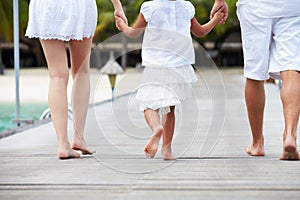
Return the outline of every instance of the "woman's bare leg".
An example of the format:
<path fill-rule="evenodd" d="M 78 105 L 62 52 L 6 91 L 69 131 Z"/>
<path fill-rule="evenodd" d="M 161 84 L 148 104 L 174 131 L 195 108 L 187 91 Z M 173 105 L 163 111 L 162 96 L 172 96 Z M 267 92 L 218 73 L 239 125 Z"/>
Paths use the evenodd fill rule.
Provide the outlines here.
<path fill-rule="evenodd" d="M 67 126 L 68 120 L 68 110 L 67 89 L 68 79 L 69 75 L 66 50 L 64 42 L 57 40 L 41 40 L 41 42 L 47 62 L 49 71 L 50 82 L 48 96 L 49 105 L 51 113 L 51 118 L 57 135 L 58 141 L 58 157 L 62 159 L 72 158 L 76 158 L 81 156 L 73 150 L 72 151 L 68 138 Z"/>
<path fill-rule="evenodd" d="M 283 107 L 285 123 L 285 127 L 283 137 L 283 153 L 280 159 L 283 160 L 299 160 L 300 158 L 296 143 L 297 137 L 297 128 L 299 119 L 300 109 L 300 72 L 296 71 L 288 70 L 290 71 L 285 71 L 281 72 L 282 81 L 281 96 Z"/>
<path fill-rule="evenodd" d="M 89 39 L 84 39 L 80 41 L 73 40 L 69 42 L 70 47 L 71 63 L 71 68 L 73 81 L 72 94 L 72 107 L 73 121 L 74 135 L 74 139 L 72 147 L 75 150 L 80 150 L 84 154 L 92 154 L 96 151 L 89 149 L 84 139 L 84 131 L 87 113 L 89 100 L 90 90 L 90 76 L 89 72 L 90 64 L 90 55 L 92 42 L 92 38 L 87 38 Z"/>
<path fill-rule="evenodd" d="M 165 160 L 172 160 L 176 159 L 172 156 L 172 148 L 171 150 L 173 135 L 174 135 L 175 125 L 175 114 L 174 112 L 175 106 L 171 106 L 170 108 L 170 112 L 162 116 L 162 122 L 164 130 L 163 138 L 162 151 L 162 158 Z"/>
<path fill-rule="evenodd" d="M 151 137 L 144 148 L 145 155 L 149 158 L 154 158 L 156 153 L 158 149 L 159 142 L 162 134 L 163 134 L 163 127 L 160 123 L 160 118 L 157 110 L 147 109 L 144 111 L 144 115 L 147 123 L 151 129 L 153 133 Z"/>

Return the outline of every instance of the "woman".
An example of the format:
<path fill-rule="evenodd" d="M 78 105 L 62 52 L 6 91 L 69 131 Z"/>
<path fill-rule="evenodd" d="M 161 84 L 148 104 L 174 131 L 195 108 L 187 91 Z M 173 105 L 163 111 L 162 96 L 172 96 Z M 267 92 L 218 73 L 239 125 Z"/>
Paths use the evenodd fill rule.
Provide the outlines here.
<path fill-rule="evenodd" d="M 57 154 L 60 159 L 77 158 L 81 155 L 74 150 L 81 151 L 82 154 L 92 154 L 96 152 L 90 149 L 84 139 L 84 130 L 88 106 L 90 89 L 89 66 L 92 41 L 97 22 L 97 9 L 95 0 L 31 0 L 29 8 L 29 20 L 26 35 L 30 38 L 39 38 L 47 61 L 49 73 L 50 81 L 48 97 L 49 106 L 51 111 L 51 117 L 58 139 L 58 152 Z M 68 113 L 67 87 L 69 76 L 68 63 L 65 42 L 69 44 L 71 67 L 71 74 L 73 79 L 72 94 L 72 102 L 74 137 L 72 145 L 69 142 L 67 129 Z M 115 9 L 115 15 L 121 17 L 127 23 L 121 4 L 119 0 L 111 0 Z"/>

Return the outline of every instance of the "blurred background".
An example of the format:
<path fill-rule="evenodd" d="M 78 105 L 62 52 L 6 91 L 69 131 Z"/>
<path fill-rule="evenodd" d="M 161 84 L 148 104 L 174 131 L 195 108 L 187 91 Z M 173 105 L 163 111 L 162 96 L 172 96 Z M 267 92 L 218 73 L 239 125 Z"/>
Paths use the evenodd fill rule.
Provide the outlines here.
<path fill-rule="evenodd" d="M 21 118 L 37 120 L 45 109 L 47 109 L 47 90 L 43 87 L 37 87 L 42 83 L 47 85 L 47 72 L 46 61 L 42 51 L 41 45 L 37 39 L 29 39 L 24 36 L 27 25 L 28 17 L 28 8 L 30 0 L 19 0 L 20 59 L 21 77 Z M 15 115 L 14 100 L 13 76 L 14 62 L 13 19 L 13 0 L 1 0 L 0 3 L 0 90 L 0 132 L 16 127 L 16 125 L 11 122 Z M 217 25 L 211 33 L 200 39 L 194 38 L 208 53 L 218 67 L 222 68 L 229 67 L 242 67 L 243 63 L 242 46 L 240 36 L 239 22 L 236 15 L 236 0 L 229 0 L 227 3 L 229 7 L 229 14 L 228 19 L 224 25 Z M 141 61 L 140 51 L 134 46 L 134 42 L 121 35 L 120 36 L 108 41 L 105 48 L 99 48 L 97 52 L 97 59 L 91 59 L 91 67 L 96 72 L 108 61 L 110 52 L 115 52 L 119 55 L 126 49 L 126 55 L 120 56 L 116 56 L 116 60 L 124 69 L 138 66 Z M 96 0 L 98 8 L 98 22 L 93 42 L 94 42 L 93 48 L 98 47 L 103 42 L 116 35 L 119 31 L 115 28 L 113 7 L 110 0 Z M 202 25 L 209 20 L 209 16 L 214 0 L 191 0 L 191 3 L 195 6 L 196 12 L 195 16 Z M 130 25 L 134 22 L 139 12 L 141 5 L 145 0 L 121 0 Z M 39 98 L 33 95 L 34 91 L 44 98 Z M 32 84 L 28 84 L 26 77 L 31 80 Z M 26 97 L 31 96 L 32 98 Z"/>
<path fill-rule="evenodd" d="M 198 41 L 208 51 L 215 60 L 218 66 L 242 66 L 242 53 L 239 24 L 236 14 L 236 0 L 231 0 L 227 1 L 229 8 L 229 16 L 227 22 L 223 25 L 219 25 L 209 34 L 203 38 L 194 40 Z M 20 54 L 21 68 L 46 66 L 46 62 L 39 42 L 37 39 L 29 39 L 24 36 L 27 25 L 28 17 L 28 7 L 30 0 L 19 0 L 20 30 Z M 0 0 L 0 64 L 2 69 L 9 68 L 13 68 L 14 63 L 13 60 L 13 0 Z M 94 43 L 96 44 L 100 43 L 119 32 L 115 27 L 113 11 L 113 8 L 110 0 L 96 0 L 98 8 L 98 23 L 94 39 Z M 196 17 L 201 24 L 206 23 L 209 19 L 210 10 L 215 0 L 191 0 L 196 10 Z M 122 3 L 130 24 L 132 24 L 139 12 L 140 6 L 146 0 L 122 0 Z M 128 61 L 130 63 L 131 56 L 129 54 Z"/>

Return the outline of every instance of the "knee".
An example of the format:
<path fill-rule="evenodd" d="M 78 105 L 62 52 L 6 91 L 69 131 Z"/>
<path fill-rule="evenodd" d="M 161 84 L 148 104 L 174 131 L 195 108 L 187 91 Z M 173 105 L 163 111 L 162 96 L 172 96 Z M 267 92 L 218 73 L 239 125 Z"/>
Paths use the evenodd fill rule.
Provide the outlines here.
<path fill-rule="evenodd" d="M 251 86 L 259 87 L 263 87 L 264 86 L 264 82 L 266 81 L 262 80 L 258 80 L 247 78 L 246 81 L 246 85 Z"/>
<path fill-rule="evenodd" d="M 299 82 L 300 78 L 300 71 L 294 70 L 285 70 L 287 71 L 283 71 L 279 74 L 281 74 L 282 81 L 286 81 L 286 82 L 290 81 L 294 82 L 292 81 L 298 80 Z"/>
<path fill-rule="evenodd" d="M 89 67 L 86 67 L 82 66 L 77 68 L 75 67 L 74 66 L 71 70 L 73 78 L 74 77 L 79 74 L 89 74 Z"/>
<path fill-rule="evenodd" d="M 63 81 L 68 82 L 69 77 L 69 73 L 68 69 L 64 70 L 49 70 L 49 76 L 51 80 L 65 80 Z"/>

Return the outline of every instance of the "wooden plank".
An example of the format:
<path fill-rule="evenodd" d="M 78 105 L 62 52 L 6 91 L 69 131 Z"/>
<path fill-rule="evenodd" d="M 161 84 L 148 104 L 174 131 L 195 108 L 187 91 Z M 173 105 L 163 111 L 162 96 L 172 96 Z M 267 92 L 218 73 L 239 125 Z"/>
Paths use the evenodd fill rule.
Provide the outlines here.
<path fill-rule="evenodd" d="M 180 158 L 175 161 L 162 161 L 159 148 L 156 159 L 146 159 L 143 153 L 143 147 L 151 133 L 145 124 L 142 113 L 138 113 L 130 104 L 132 96 L 128 95 L 116 99 L 114 103 L 108 101 L 89 108 L 86 130 L 86 138 L 91 147 L 98 152 L 92 156 L 83 156 L 79 159 L 65 160 L 56 159 L 56 137 L 51 123 L 47 123 L 20 133 L 0 140 L 0 199 L 7 199 L 102 199 L 202 199 L 296 199 L 300 199 L 300 162 L 279 161 L 282 148 L 282 136 L 283 126 L 282 109 L 277 85 L 266 85 L 267 100 L 265 126 L 266 157 L 252 157 L 247 155 L 243 149 L 250 143 L 251 136 L 243 96 L 243 87 L 244 81 L 241 70 L 225 69 L 221 71 L 226 93 L 225 116 L 222 110 L 213 110 L 210 96 L 207 92 L 197 91 L 203 98 L 196 99 L 197 109 L 190 104 L 185 105 L 188 113 L 178 114 L 178 118 L 173 147 L 174 155 Z M 132 88 L 138 74 L 128 75 L 122 83 L 126 89 L 126 81 L 131 80 L 128 88 Z M 212 150 L 204 156 L 200 154 L 204 144 L 212 146 Z M 209 129 L 218 125 L 219 120 L 224 121 L 222 129 Z M 210 120 L 216 113 L 217 121 Z M 72 126 L 70 125 L 70 138 L 72 138 Z M 204 83 L 200 80 L 196 88 Z M 217 99 L 219 103 L 223 104 L 223 99 Z M 219 137 L 210 137 L 209 133 Z M 186 118 L 190 115 L 195 117 Z"/>

